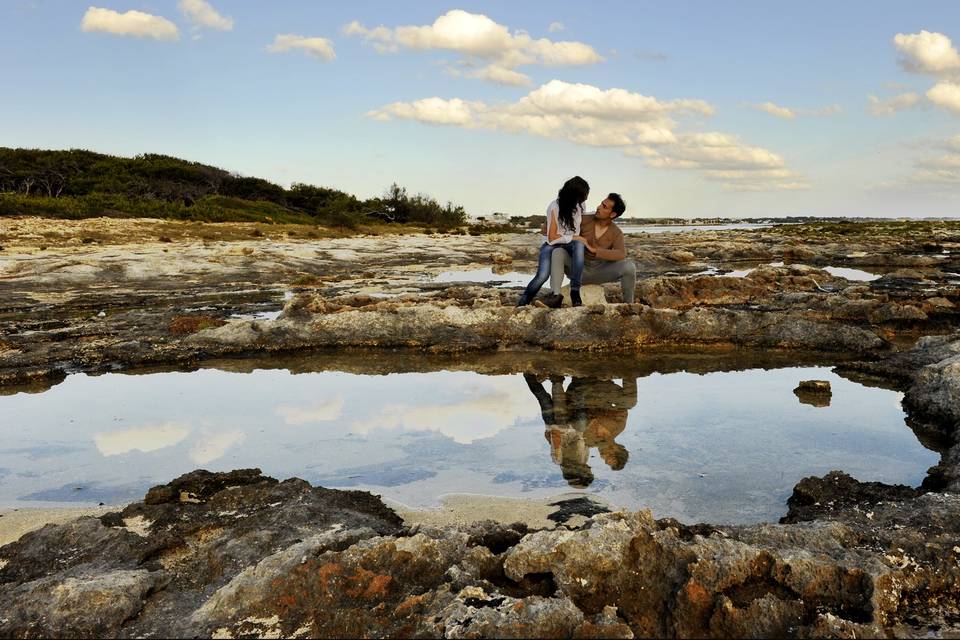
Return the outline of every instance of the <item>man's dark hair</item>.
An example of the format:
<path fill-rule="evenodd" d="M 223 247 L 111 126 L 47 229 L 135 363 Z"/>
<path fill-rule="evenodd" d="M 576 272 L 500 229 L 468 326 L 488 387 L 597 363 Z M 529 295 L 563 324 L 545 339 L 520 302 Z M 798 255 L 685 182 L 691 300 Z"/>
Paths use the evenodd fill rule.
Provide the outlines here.
<path fill-rule="evenodd" d="M 606 197 L 613 201 L 613 211 L 616 217 L 620 217 L 625 211 L 626 207 L 625 203 L 620 195 L 616 193 L 611 193 Z"/>

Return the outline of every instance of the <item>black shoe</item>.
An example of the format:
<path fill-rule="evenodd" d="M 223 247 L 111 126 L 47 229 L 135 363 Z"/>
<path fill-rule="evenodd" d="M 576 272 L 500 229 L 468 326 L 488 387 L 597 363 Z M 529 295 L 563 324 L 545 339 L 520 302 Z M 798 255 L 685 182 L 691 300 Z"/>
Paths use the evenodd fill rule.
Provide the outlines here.
<path fill-rule="evenodd" d="M 526 306 L 530 304 L 530 302 L 526 297 L 525 295 L 521 295 L 521 296 L 516 304 L 517 308 Z"/>
<path fill-rule="evenodd" d="M 570 295 L 573 307 L 579 307 L 584 305 L 580 296 L 580 291 L 571 289 L 570 291 Z"/>
<path fill-rule="evenodd" d="M 563 296 L 559 294 L 554 294 L 552 293 L 545 296 L 543 300 L 546 305 L 550 308 L 555 309 L 561 308 L 563 304 Z"/>

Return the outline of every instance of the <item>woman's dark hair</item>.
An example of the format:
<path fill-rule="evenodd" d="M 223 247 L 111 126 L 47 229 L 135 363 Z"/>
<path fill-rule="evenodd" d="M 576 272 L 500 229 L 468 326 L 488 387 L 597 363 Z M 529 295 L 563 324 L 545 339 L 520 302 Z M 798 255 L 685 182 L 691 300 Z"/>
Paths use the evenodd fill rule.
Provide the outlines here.
<path fill-rule="evenodd" d="M 613 201 L 613 213 L 618 217 L 624 213 L 626 207 L 624 202 L 622 198 L 619 194 L 615 193 L 610 193 L 607 198 Z"/>
<path fill-rule="evenodd" d="M 573 219 L 573 214 L 577 206 L 584 202 L 588 198 L 589 192 L 589 186 L 587 182 L 579 176 L 575 176 L 567 181 L 558 193 L 558 203 L 559 209 L 558 218 L 560 223 L 567 228 L 573 228 L 574 224 Z"/>

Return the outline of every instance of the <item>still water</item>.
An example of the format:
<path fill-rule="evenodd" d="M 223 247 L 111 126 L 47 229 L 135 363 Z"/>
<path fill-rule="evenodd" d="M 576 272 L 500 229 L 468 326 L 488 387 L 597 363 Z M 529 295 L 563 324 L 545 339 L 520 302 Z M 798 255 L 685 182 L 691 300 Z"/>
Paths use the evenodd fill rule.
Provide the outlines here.
<path fill-rule="evenodd" d="M 255 369 L 246 373 L 208 369 L 185 373 L 74 375 L 43 393 L 0 396 L 0 507 L 93 503 L 117 504 L 142 498 L 145 488 L 199 467 L 217 471 L 254 466 L 279 479 L 295 476 L 330 487 L 366 489 L 414 507 L 435 507 L 445 493 L 467 493 L 520 497 L 547 497 L 574 490 L 596 494 L 617 506 L 652 508 L 656 517 L 673 516 L 685 521 L 746 522 L 774 520 L 786 512 L 785 501 L 798 479 L 840 468 L 861 480 L 918 485 L 939 456 L 923 447 L 905 425 L 900 393 L 850 382 L 823 366 L 705 373 L 650 372 L 619 378 L 511 373 L 487 375 L 470 371 L 436 371 L 372 375 L 334 371 L 292 373 L 285 369 Z M 792 392 L 805 379 L 830 380 L 833 396 L 810 404 Z"/>

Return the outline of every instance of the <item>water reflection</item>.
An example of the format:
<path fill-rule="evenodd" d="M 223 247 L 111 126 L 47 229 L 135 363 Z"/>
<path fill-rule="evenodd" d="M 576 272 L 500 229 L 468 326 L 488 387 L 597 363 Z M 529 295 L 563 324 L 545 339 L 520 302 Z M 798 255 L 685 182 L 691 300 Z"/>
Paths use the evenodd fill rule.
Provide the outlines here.
<path fill-rule="evenodd" d="M 628 508 L 651 507 L 655 514 L 688 521 L 747 522 L 778 519 L 793 485 L 802 477 L 840 468 L 862 480 L 917 485 L 939 456 L 923 447 L 905 424 L 898 391 L 866 386 L 840 376 L 815 359 L 802 366 L 803 354 L 750 353 L 673 355 L 643 354 L 479 354 L 467 359 L 380 353 L 331 354 L 216 363 L 217 369 L 132 375 L 73 376 L 44 392 L 0 396 L 0 422 L 6 449 L 0 449 L 0 506 L 99 501 L 113 503 L 139 499 L 148 487 L 200 466 L 213 470 L 255 466 L 280 479 L 295 476 L 326 486 L 367 489 L 412 506 L 435 507 L 444 493 L 546 498 L 577 488 Z M 793 391 L 802 380 L 828 380 L 833 391 L 830 406 L 803 405 Z"/>
<path fill-rule="evenodd" d="M 593 483 L 594 475 L 588 462 L 591 448 L 595 448 L 611 470 L 618 471 L 624 467 L 629 457 L 628 450 L 614 439 L 626 429 L 629 410 L 637 404 L 637 379 L 625 380 L 622 386 L 612 381 L 593 378 L 573 378 L 565 390 L 563 377 L 550 376 L 551 392 L 545 390 L 542 379 L 531 373 L 526 373 L 523 378 L 538 402 L 545 427 L 545 436 L 550 445 L 552 460 L 561 467 L 563 478 L 574 488 L 584 488 Z"/>

